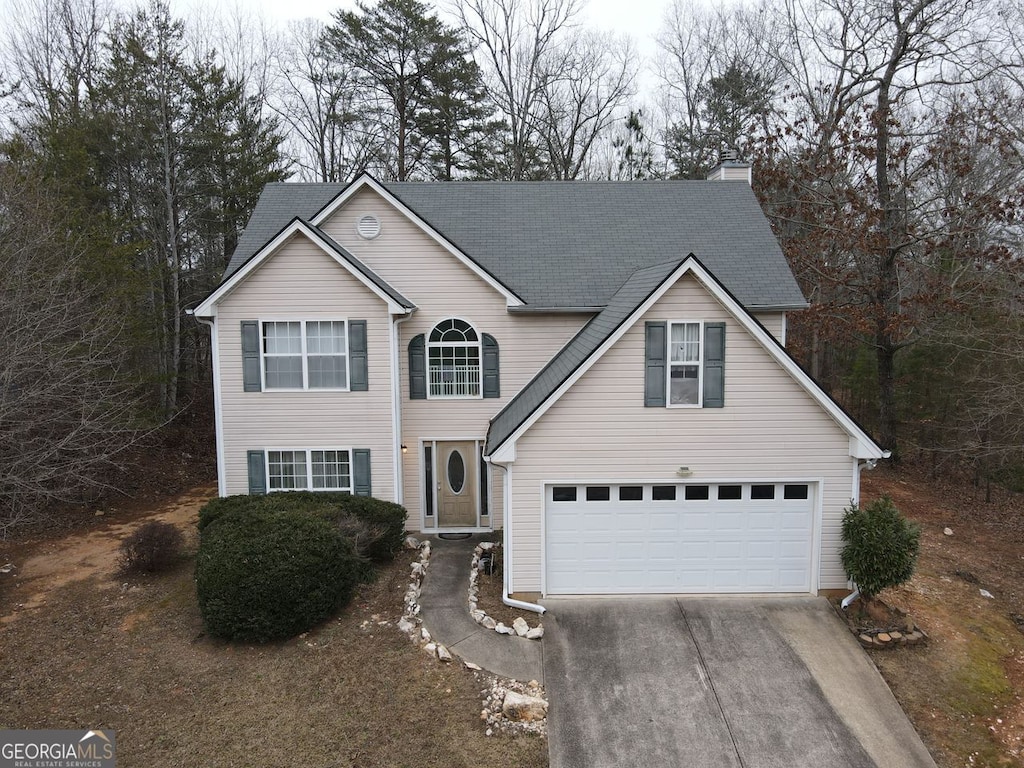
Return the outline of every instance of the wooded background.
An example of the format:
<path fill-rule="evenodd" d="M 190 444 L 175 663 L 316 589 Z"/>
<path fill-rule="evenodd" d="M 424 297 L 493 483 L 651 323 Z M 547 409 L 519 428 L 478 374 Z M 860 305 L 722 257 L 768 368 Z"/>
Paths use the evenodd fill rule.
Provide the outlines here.
<path fill-rule="evenodd" d="M 187 23 L 165 2 L 118 6 L 95 0 L 11 0 L 0 50 L 0 534 L 43 513 L 55 501 L 80 501 L 111 483 L 109 470 L 136 439 L 210 399 L 209 333 L 184 313 L 217 284 L 264 183 L 275 180 L 346 182 L 365 169 L 383 180 L 702 179 L 725 147 L 754 164 L 754 187 L 812 307 L 790 315 L 788 347 L 810 373 L 900 459 L 929 462 L 935 471 L 966 471 L 981 486 L 1024 490 L 1024 335 L 1020 214 L 1024 185 L 1024 4 L 1019 0 L 792 0 L 707 7 L 677 0 L 663 19 L 656 58 L 641 61 L 631 39 L 581 24 L 582 0 L 464 0 L 437 7 L 414 0 L 382 0 L 335 13 L 329 25 L 309 19 L 280 29 L 240 12 Z"/>

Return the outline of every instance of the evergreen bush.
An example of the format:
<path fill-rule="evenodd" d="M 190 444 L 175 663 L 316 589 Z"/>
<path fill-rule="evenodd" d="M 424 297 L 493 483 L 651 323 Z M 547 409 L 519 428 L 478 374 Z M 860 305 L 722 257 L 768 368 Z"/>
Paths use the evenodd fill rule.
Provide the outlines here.
<path fill-rule="evenodd" d="M 212 520 L 208 517 L 202 530 L 196 564 L 197 597 L 204 624 L 211 635 L 229 640 L 260 641 L 288 638 L 307 630 L 329 617 L 348 602 L 356 586 L 372 574 L 368 561 L 360 556 L 337 524 L 319 510 L 275 509 L 264 501 L 272 497 L 250 497 L 253 503 L 248 505 L 232 502 Z M 283 498 L 292 494 L 276 494 Z"/>
<path fill-rule="evenodd" d="M 842 538 L 845 543 L 841 553 L 841 561 L 848 575 L 855 582 L 864 600 L 872 598 L 884 589 L 904 583 L 912 577 L 919 552 L 920 528 L 900 515 L 891 498 L 886 496 L 872 502 L 863 508 L 855 504 L 846 509 L 842 522 Z"/>

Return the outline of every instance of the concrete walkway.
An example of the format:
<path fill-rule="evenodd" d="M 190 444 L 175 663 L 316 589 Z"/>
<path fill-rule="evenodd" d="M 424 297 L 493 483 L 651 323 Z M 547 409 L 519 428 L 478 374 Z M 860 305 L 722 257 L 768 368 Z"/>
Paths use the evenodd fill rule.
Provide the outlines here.
<path fill-rule="evenodd" d="M 550 701 L 549 746 L 551 768 L 616 768 L 620 766 L 700 766 L 704 768 L 811 768 L 936 768 L 929 754 L 869 658 L 821 598 L 752 599 L 724 598 L 572 599 L 546 600 L 544 664 Z"/>
<path fill-rule="evenodd" d="M 495 541 L 494 535 L 477 535 L 467 539 L 455 540 L 427 537 L 431 545 L 430 561 L 423 581 L 419 600 L 423 622 L 434 640 L 443 643 L 448 649 L 462 658 L 498 675 L 526 682 L 533 680 L 544 683 L 542 642 L 512 636 L 500 635 L 479 625 L 469 616 L 468 601 L 469 576 L 474 547 L 481 541 Z"/>

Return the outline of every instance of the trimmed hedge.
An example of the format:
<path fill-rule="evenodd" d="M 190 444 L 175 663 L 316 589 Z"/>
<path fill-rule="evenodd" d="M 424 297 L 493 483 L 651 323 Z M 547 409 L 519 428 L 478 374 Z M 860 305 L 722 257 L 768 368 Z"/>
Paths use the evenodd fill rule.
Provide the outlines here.
<path fill-rule="evenodd" d="M 288 638 L 307 630 L 326 619 L 349 600 L 356 586 L 372 574 L 368 562 L 357 554 L 352 544 L 333 521 L 316 512 L 276 511 L 255 505 L 249 510 L 235 503 L 216 515 L 216 525 L 208 518 L 202 530 L 196 565 L 196 582 L 199 607 L 207 630 L 211 635 L 229 640 L 260 641 Z"/>
<path fill-rule="evenodd" d="M 846 509 L 842 522 L 842 537 L 845 543 L 841 553 L 841 560 L 844 568 L 865 599 L 872 598 L 884 589 L 902 584 L 910 579 L 914 572 L 919 551 L 920 527 L 902 517 L 890 497 L 885 496 L 862 508 L 855 504 Z"/>
<path fill-rule="evenodd" d="M 200 510 L 199 519 L 200 533 L 220 518 L 234 511 L 258 511 L 312 514 L 330 521 L 347 530 L 352 527 L 345 518 L 352 517 L 364 523 L 368 538 L 361 542 L 361 550 L 370 558 L 376 561 L 388 560 L 401 546 L 404 538 L 407 513 L 404 506 L 374 498 L 339 492 L 294 491 L 268 494 L 260 496 L 240 495 L 213 499 Z"/>

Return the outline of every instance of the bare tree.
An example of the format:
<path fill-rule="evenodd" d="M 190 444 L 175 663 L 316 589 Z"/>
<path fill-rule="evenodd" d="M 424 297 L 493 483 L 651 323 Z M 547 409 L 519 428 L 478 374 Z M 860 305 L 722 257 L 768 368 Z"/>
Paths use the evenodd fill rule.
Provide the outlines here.
<path fill-rule="evenodd" d="M 556 60 L 558 52 L 580 9 L 580 0 L 465 0 L 454 5 L 453 12 L 457 14 L 471 41 L 476 45 L 478 58 L 491 94 L 508 126 L 509 136 L 506 174 L 509 179 L 521 180 L 529 177 L 535 163 L 540 141 L 537 130 L 542 101 L 542 88 L 546 71 L 545 64 Z"/>
<path fill-rule="evenodd" d="M 312 19 L 292 22 L 279 46 L 274 62 L 275 76 L 268 101 L 269 108 L 280 116 L 289 130 L 288 149 L 302 177 L 309 181 L 339 182 L 346 180 L 367 167 L 381 138 L 368 118 L 367 91 L 357 72 L 326 53 L 322 42 L 325 25 Z"/>
<path fill-rule="evenodd" d="M 113 465 L 119 452 L 132 443 L 138 402 L 125 361 L 127 347 L 119 321 L 124 314 L 108 304 L 100 287 L 87 280 L 91 246 L 69 214 L 62 214 L 56 193 L 3 163 L 0 167 L 0 324 L 0 537 L 14 525 L 39 516 L 47 502 L 77 500 L 82 492 L 105 486 L 104 475 Z"/>
<path fill-rule="evenodd" d="M 112 10 L 104 0 L 11 0 L 6 38 L 3 42 L 13 78 L 18 82 L 18 100 L 37 123 L 46 125 L 79 113 L 83 102 L 92 94 L 103 57 L 104 34 L 112 17 Z"/>
<path fill-rule="evenodd" d="M 841 245 L 847 266 L 840 270 L 849 307 L 856 307 L 855 331 L 871 345 L 875 356 L 878 434 L 883 445 L 895 448 L 897 440 L 896 356 L 913 337 L 912 317 L 906 310 L 918 299 L 908 287 L 907 270 L 920 251 L 922 235 L 918 228 L 916 188 L 924 168 L 917 128 L 922 108 L 946 90 L 982 80 L 1003 65 L 993 53 L 994 29 L 986 4 L 965 4 L 956 0 L 787 0 L 780 21 L 789 43 L 779 49 L 797 55 L 778 58 L 799 106 L 792 110 L 788 136 L 801 138 L 780 143 L 793 149 L 795 162 L 785 173 L 803 187 L 796 193 L 820 210 L 828 206 L 843 215 Z"/>
<path fill-rule="evenodd" d="M 666 15 L 665 24 L 657 38 L 660 55 L 656 63 L 664 125 L 662 140 L 666 156 L 679 176 L 701 178 L 716 161 L 720 148 L 729 145 L 748 155 L 752 150 L 756 131 L 762 135 L 767 133 L 782 70 L 778 62 L 779 34 L 763 4 L 752 8 L 744 5 L 723 5 L 711 8 L 694 0 L 675 0 Z"/>
<path fill-rule="evenodd" d="M 566 48 L 543 61 L 540 88 L 540 112 L 537 123 L 553 174 L 559 180 L 573 180 L 585 175 L 595 141 L 611 126 L 616 118 L 620 118 L 627 102 L 635 93 L 635 52 L 629 39 L 609 33 L 585 31 L 575 36 Z"/>

